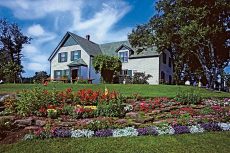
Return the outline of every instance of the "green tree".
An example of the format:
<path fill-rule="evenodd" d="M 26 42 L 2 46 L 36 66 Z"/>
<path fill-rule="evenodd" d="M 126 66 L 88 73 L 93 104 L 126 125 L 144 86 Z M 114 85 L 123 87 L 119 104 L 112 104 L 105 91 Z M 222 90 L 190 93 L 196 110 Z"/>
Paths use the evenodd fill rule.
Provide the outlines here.
<path fill-rule="evenodd" d="M 41 72 L 35 72 L 35 76 L 34 74 L 33 79 L 36 83 L 43 83 L 43 81 L 49 77 L 47 74 L 47 72 L 43 71 L 39 71 Z"/>
<path fill-rule="evenodd" d="M 93 65 L 97 73 L 100 73 L 103 79 L 106 83 L 112 83 L 113 79 L 113 77 L 117 72 L 121 71 L 121 67 L 122 65 L 120 59 L 116 57 L 104 55 L 99 55 L 95 57 L 94 57 L 93 61 Z"/>
<path fill-rule="evenodd" d="M 6 80 L 13 82 L 17 82 L 15 81 L 20 77 L 21 79 L 21 74 L 23 71 L 21 62 L 22 56 L 23 58 L 22 51 L 23 45 L 29 43 L 31 39 L 27 36 L 24 35 L 19 27 L 16 23 L 10 23 L 5 19 L 0 19 L 0 75 L 4 75 L 2 77 Z M 14 72 L 7 74 L 2 72 L 5 72 L 10 70 L 8 69 L 12 69 Z"/>
<path fill-rule="evenodd" d="M 195 72 L 197 68 L 203 71 L 203 75 L 211 87 L 213 87 L 219 75 L 227 65 L 229 61 L 229 50 L 230 44 L 229 40 L 230 36 L 230 26 L 229 22 L 230 16 L 230 4 L 228 0 L 159 0 L 156 5 L 156 9 L 157 13 L 153 16 L 149 22 L 143 25 L 137 26 L 128 37 L 132 45 L 141 49 L 145 47 L 157 46 L 159 53 L 167 49 L 172 53 L 175 73 L 174 73 L 178 78 L 185 65 L 189 66 L 191 73 Z"/>

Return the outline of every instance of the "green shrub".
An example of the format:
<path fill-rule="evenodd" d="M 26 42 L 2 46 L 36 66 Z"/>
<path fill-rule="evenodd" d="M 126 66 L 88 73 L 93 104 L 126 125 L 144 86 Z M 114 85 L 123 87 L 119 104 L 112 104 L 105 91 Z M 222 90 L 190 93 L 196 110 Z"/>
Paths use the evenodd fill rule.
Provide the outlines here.
<path fill-rule="evenodd" d="M 194 92 L 195 91 L 190 91 L 192 92 L 179 92 L 174 99 L 179 102 L 181 102 L 181 103 L 186 105 L 187 104 L 193 104 L 195 105 L 200 103 L 201 101 L 201 96 L 199 94 Z"/>
<path fill-rule="evenodd" d="M 125 111 L 124 110 L 123 98 L 121 96 L 116 99 L 112 99 L 108 101 L 103 101 L 98 103 L 96 112 L 96 116 L 100 116 L 113 117 L 120 117 L 124 116 Z"/>
<path fill-rule="evenodd" d="M 146 74 L 142 72 L 136 72 L 135 74 L 134 72 L 133 80 L 133 84 L 148 84 L 147 80 L 152 77 L 150 74 Z"/>
<path fill-rule="evenodd" d="M 74 110 L 74 107 L 70 105 L 67 105 L 65 104 L 62 109 L 62 114 L 67 115 L 72 115 Z"/>

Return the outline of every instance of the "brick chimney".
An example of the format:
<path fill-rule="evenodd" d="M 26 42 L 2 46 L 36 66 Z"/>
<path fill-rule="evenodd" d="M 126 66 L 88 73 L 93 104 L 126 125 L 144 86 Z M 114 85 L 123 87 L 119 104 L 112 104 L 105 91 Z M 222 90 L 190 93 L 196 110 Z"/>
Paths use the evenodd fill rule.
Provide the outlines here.
<path fill-rule="evenodd" d="M 90 35 L 86 35 L 86 38 L 89 42 L 90 38 Z"/>

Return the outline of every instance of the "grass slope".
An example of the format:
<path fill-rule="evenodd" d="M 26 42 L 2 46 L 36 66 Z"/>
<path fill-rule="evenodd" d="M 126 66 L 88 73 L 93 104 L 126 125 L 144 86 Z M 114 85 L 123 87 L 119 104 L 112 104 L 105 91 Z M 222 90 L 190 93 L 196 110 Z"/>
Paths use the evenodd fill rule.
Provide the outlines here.
<path fill-rule="evenodd" d="M 84 152 L 90 153 L 109 152 L 114 152 L 121 153 L 123 152 L 128 153 L 130 152 L 135 153 L 139 153 L 152 152 L 150 153 L 159 152 L 164 153 L 168 152 L 173 153 L 201 153 L 205 152 L 212 153 L 226 153 L 230 151 L 230 132 L 211 132 L 213 133 L 193 134 L 189 134 L 170 136 L 147 136 L 137 137 L 109 138 L 94 138 L 86 139 L 88 138 L 73 139 L 69 138 L 65 139 L 52 139 L 42 140 L 24 141 L 14 144 L 8 145 L 4 145 L 0 146 L 0 151 L 1 153 L 5 152 L 10 153 L 43 152 L 55 153 L 59 152 L 63 153 L 67 152 L 71 153 Z"/>
<path fill-rule="evenodd" d="M 166 96 L 169 97 L 173 97 L 179 92 L 190 92 L 195 91 L 196 93 L 200 93 L 202 97 L 230 97 L 230 93 L 219 92 L 215 91 L 211 91 L 204 89 L 203 89 L 196 87 L 189 86 L 165 85 L 143 85 L 129 84 L 125 85 L 121 84 L 97 84 L 99 85 L 91 84 L 72 84 L 54 83 L 50 83 L 47 87 L 41 86 L 43 85 L 29 84 L 0 84 L 0 93 L 9 93 L 16 92 L 20 91 L 24 89 L 31 89 L 37 86 L 39 86 L 45 88 L 49 90 L 53 89 L 54 87 L 58 90 L 64 90 L 71 87 L 75 91 L 82 89 L 91 89 L 96 90 L 101 89 L 99 90 L 104 90 L 105 86 L 110 90 L 114 90 L 118 91 L 124 95 L 125 96 L 131 96 L 136 93 L 140 94 L 141 96 L 148 97 L 162 97 Z"/>

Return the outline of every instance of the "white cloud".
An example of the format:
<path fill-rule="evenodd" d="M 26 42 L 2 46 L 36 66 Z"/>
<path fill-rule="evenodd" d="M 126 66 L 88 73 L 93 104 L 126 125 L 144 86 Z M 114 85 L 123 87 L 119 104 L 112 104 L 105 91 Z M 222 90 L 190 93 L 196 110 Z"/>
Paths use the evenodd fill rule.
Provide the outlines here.
<path fill-rule="evenodd" d="M 23 50 L 25 53 L 26 54 L 33 54 L 37 52 L 38 52 L 37 48 L 34 46 L 30 44 L 26 45 L 25 46 L 23 49 Z"/>
<path fill-rule="evenodd" d="M 98 1 L 90 0 L 38 0 L 34 1 L 30 0 L 9 0 L 7 1 L 0 1 L 0 6 L 6 7 L 12 10 L 15 17 L 23 21 L 31 20 L 34 23 L 26 29 L 27 34 L 33 38 L 33 39 L 30 45 L 26 45 L 23 51 L 24 51 L 26 58 L 28 59 L 26 69 L 33 71 L 42 70 L 48 71 L 49 65 L 47 60 L 52 51 L 56 46 L 54 45 L 47 48 L 48 44 L 54 44 L 54 41 L 57 46 L 61 38 L 66 31 L 70 31 L 84 37 L 85 35 L 90 34 L 91 36 L 91 40 L 97 43 L 101 43 L 114 41 L 127 40 L 127 34 L 131 31 L 130 27 L 119 28 L 114 29 L 116 24 L 130 11 L 131 7 L 130 5 L 122 0 L 96 0 Z M 43 18 L 47 22 L 42 22 Z"/>
<path fill-rule="evenodd" d="M 35 24 L 37 25 L 31 25 L 33 26 L 29 27 L 27 33 L 32 36 L 39 37 L 39 36 L 43 36 L 45 32 L 43 28 L 40 24 Z"/>
<path fill-rule="evenodd" d="M 38 63 L 34 62 L 32 63 L 30 63 L 26 64 L 28 70 L 30 70 L 34 72 L 43 71 L 47 69 L 49 65 L 45 64 L 46 65 L 36 62 Z"/>

